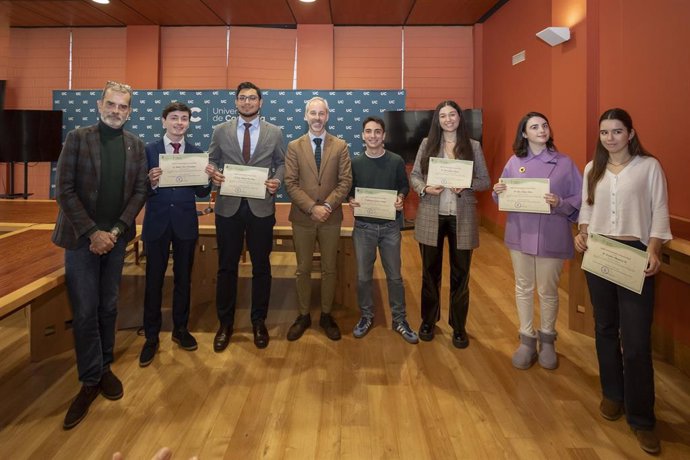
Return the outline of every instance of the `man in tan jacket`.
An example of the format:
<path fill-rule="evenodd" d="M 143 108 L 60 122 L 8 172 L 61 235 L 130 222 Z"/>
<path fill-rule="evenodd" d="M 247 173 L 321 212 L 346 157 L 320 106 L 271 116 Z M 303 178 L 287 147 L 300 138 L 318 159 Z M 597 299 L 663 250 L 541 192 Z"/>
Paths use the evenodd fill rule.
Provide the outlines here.
<path fill-rule="evenodd" d="M 289 143 L 285 160 L 285 186 L 292 202 L 289 218 L 292 223 L 293 237 L 297 259 L 296 283 L 299 303 L 299 315 L 288 331 L 287 339 L 291 341 L 298 340 L 312 323 L 309 311 L 311 294 L 311 268 L 315 244 L 318 240 L 321 258 L 321 315 L 319 323 L 330 340 L 339 340 L 341 336 L 339 329 L 331 314 L 336 282 L 336 262 L 342 216 L 341 204 L 346 198 L 352 183 L 351 163 L 347 143 L 326 132 L 329 111 L 327 100 L 316 96 L 306 103 L 305 118 L 309 127 L 308 133 Z"/>

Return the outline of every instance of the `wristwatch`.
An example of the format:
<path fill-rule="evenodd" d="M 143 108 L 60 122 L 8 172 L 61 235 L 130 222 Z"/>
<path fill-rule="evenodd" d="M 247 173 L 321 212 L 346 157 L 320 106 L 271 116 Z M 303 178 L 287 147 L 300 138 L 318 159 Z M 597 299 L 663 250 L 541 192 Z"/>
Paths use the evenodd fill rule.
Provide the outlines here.
<path fill-rule="evenodd" d="M 427 186 L 424 186 L 422 190 L 419 194 L 420 197 L 424 197 L 426 194 L 425 190 Z"/>
<path fill-rule="evenodd" d="M 116 226 L 111 229 L 110 233 L 116 237 L 120 237 L 118 236 L 122 233 L 121 232 L 120 228 Z"/>

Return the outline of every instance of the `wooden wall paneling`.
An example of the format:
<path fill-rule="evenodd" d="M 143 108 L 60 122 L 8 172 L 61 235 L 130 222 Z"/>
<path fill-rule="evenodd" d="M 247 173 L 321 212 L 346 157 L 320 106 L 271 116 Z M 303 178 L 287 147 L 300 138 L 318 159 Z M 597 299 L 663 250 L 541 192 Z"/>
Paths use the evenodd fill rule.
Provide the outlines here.
<path fill-rule="evenodd" d="M 233 89 L 240 83 L 244 81 L 251 81 L 261 88 L 270 89 L 293 89 L 293 83 L 295 60 L 295 50 L 297 35 L 297 29 L 243 27 L 230 27 L 229 52 L 227 75 L 227 87 Z"/>
<path fill-rule="evenodd" d="M 158 89 L 160 84 L 159 74 L 160 54 L 160 27 L 152 25 L 127 26 L 126 53 L 126 83 L 137 89 Z"/>
<path fill-rule="evenodd" d="M 404 86 L 407 91 L 406 104 L 408 109 L 433 109 L 442 100 L 453 99 L 463 108 L 472 108 L 474 92 L 473 83 L 473 40 L 471 27 L 405 27 L 404 32 Z"/>
<path fill-rule="evenodd" d="M 226 27 L 222 26 L 212 27 L 161 27 L 161 71 L 160 88 L 165 89 L 219 89 L 226 88 Z"/>
<path fill-rule="evenodd" d="M 334 31 L 334 89 L 402 89 L 402 27 L 336 27 Z"/>
<path fill-rule="evenodd" d="M 319 89 L 326 90 L 334 88 L 334 28 L 331 24 L 323 25 L 311 25 L 298 25 L 297 30 L 297 89 Z"/>
<path fill-rule="evenodd" d="M 118 28 L 77 28 L 72 30 L 72 89 L 102 89 L 108 80 L 126 82 L 127 46 L 127 38 L 128 30 L 122 26 Z"/>

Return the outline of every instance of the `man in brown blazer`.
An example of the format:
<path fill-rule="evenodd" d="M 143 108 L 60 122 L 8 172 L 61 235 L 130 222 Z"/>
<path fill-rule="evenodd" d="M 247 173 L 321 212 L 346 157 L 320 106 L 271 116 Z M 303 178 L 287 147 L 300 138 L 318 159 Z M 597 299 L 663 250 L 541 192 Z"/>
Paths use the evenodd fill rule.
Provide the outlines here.
<path fill-rule="evenodd" d="M 132 89 L 127 85 L 108 81 L 97 105 L 100 116 L 99 124 L 76 129 L 68 133 L 56 168 L 56 195 L 59 211 L 52 239 L 55 244 L 65 249 L 65 280 L 73 315 L 73 330 L 79 380 L 82 384 L 81 390 L 68 409 L 63 425 L 64 429 L 74 428 L 86 415 L 90 405 L 99 393 L 108 399 L 117 400 L 123 396 L 123 385 L 110 368 L 113 358 L 118 295 L 127 242 L 135 236 L 135 218 L 144 204 L 147 194 L 147 162 L 143 143 L 136 135 L 122 130 L 131 112 Z"/>
<path fill-rule="evenodd" d="M 352 183 L 351 163 L 347 143 L 326 132 L 329 111 L 327 101 L 320 97 L 315 97 L 306 102 L 305 117 L 309 127 L 308 133 L 289 143 L 285 161 L 285 187 L 292 201 L 289 218 L 292 223 L 293 237 L 297 259 L 296 282 L 299 305 L 299 315 L 288 331 L 287 339 L 291 341 L 298 340 L 312 323 L 309 311 L 311 294 L 311 269 L 315 244 L 318 240 L 321 259 L 321 315 L 319 323 L 330 340 L 339 340 L 341 336 L 339 329 L 331 314 L 336 282 L 336 262 L 342 216 L 341 204 L 346 198 Z"/>

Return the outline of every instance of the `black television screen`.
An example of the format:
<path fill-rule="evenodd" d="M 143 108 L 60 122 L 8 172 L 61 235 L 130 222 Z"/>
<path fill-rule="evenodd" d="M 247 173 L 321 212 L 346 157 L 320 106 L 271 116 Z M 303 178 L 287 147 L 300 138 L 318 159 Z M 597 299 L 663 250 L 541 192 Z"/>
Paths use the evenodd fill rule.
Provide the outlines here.
<path fill-rule="evenodd" d="M 11 161 L 20 162 L 48 162 L 57 161 L 62 147 L 62 111 L 42 110 L 2 110 L 0 114 L 0 157 L 0 161 L 7 162 Z"/>
<path fill-rule="evenodd" d="M 435 110 L 408 110 L 404 111 L 389 111 L 384 113 L 384 120 L 386 124 L 385 148 L 402 156 L 406 163 L 414 163 L 417 151 L 421 142 L 428 134 Z M 465 109 L 463 114 L 470 137 L 480 142 L 482 141 L 482 113 L 480 109 Z"/>

